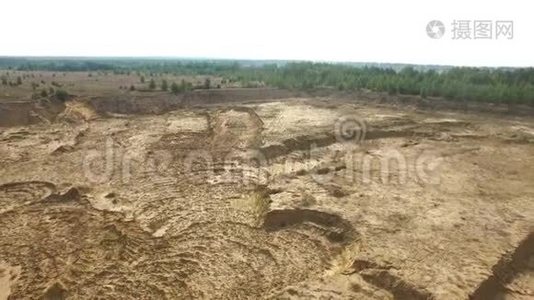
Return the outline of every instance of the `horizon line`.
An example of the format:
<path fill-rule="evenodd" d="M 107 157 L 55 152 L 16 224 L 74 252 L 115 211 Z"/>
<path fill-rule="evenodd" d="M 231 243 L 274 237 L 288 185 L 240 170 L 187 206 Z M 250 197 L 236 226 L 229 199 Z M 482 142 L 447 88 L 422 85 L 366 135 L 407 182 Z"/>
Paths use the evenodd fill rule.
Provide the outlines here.
<path fill-rule="evenodd" d="M 500 65 L 496 66 L 480 65 L 459 65 L 432 63 L 391 62 L 377 62 L 325 60 L 296 59 L 270 58 L 235 58 L 213 57 L 199 57 L 177 56 L 159 56 L 155 55 L 143 56 L 138 56 L 116 55 L 112 56 L 96 55 L 92 56 L 84 55 L 0 55 L 0 59 L 8 59 L 17 58 L 22 59 L 26 58 L 31 59 L 124 59 L 171 60 L 187 60 L 210 61 L 232 61 L 237 62 L 241 61 L 258 62 L 302 62 L 336 64 L 350 64 L 373 65 L 377 65 L 418 66 L 422 67 L 427 66 L 431 67 L 448 68 L 460 67 L 473 68 L 493 68 L 497 69 L 502 68 L 520 69 L 529 68 L 534 68 L 534 66 L 512 66 Z"/>

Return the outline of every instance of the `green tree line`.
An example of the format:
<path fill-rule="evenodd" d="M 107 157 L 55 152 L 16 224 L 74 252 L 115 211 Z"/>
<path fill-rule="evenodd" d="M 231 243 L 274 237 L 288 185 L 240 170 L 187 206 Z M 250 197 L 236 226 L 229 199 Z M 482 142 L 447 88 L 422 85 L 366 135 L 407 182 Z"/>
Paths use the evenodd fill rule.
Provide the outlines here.
<path fill-rule="evenodd" d="M 110 71 L 114 73 L 160 74 L 189 75 L 208 75 L 222 77 L 229 82 L 240 82 L 243 87 L 256 86 L 258 82 L 263 85 L 288 89 L 309 90 L 326 88 L 348 91 L 365 89 L 392 94 L 419 95 L 423 97 L 443 97 L 451 100 L 534 105 L 534 68 L 484 68 L 462 67 L 408 66 L 366 64 L 345 64 L 277 61 L 273 62 L 255 61 L 197 60 L 117 58 L 63 58 L 46 59 L 42 58 L 0 58 L 0 69 L 9 69 L 23 71 L 43 70 L 54 71 Z M 188 89 L 183 84 L 174 86 L 164 83 L 162 88 L 176 92 Z M 142 83 L 145 77 L 141 77 Z"/>

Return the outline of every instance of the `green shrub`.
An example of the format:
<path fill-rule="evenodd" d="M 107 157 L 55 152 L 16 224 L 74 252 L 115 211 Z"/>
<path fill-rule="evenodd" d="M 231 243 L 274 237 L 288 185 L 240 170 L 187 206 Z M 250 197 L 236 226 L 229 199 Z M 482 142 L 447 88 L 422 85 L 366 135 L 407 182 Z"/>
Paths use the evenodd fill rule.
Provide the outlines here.
<path fill-rule="evenodd" d="M 163 80 L 161 85 L 161 89 L 164 91 L 167 91 L 168 89 L 168 84 L 166 80 Z"/>
<path fill-rule="evenodd" d="M 177 94 L 180 92 L 180 88 L 174 81 L 171 85 L 171 92 L 176 95 Z"/>
<path fill-rule="evenodd" d="M 65 101 L 69 98 L 69 94 L 64 90 L 60 89 L 57 89 L 55 92 L 55 96 L 57 100 L 64 102 Z"/>

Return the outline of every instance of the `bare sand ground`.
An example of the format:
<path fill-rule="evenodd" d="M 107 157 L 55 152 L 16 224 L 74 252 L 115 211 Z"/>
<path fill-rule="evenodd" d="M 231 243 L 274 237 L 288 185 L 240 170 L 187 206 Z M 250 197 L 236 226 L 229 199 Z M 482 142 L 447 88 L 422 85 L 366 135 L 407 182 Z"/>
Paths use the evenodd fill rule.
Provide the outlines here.
<path fill-rule="evenodd" d="M 0 299 L 45 298 L 173 299 L 194 298 L 225 299 L 247 298 L 304 299 L 532 299 L 534 295 L 534 120 L 526 118 L 424 111 L 328 98 L 292 98 L 177 107 L 157 115 L 105 114 L 84 102 L 69 102 L 55 120 L 26 126 L 3 127 L 0 136 Z"/>

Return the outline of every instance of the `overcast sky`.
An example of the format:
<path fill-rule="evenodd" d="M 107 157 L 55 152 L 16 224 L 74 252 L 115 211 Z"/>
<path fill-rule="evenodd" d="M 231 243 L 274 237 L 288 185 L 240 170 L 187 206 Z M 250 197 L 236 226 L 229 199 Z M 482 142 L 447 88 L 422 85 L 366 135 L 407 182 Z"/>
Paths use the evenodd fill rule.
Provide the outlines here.
<path fill-rule="evenodd" d="M 83 1 L 65 0 L 0 0 L 0 56 L 158 56 L 249 59 L 280 59 L 461 65 L 484 66 L 534 66 L 534 19 L 531 1 L 508 0 L 504 1 L 474 0 L 422 1 L 377 0 L 369 1 L 343 0 L 307 1 L 275 0 L 198 0 L 170 1 L 162 0 L 140 1 L 136 0 L 124 1 L 100 0 Z M 454 40 L 452 34 L 453 20 L 487 20 L 493 22 L 493 37 L 489 39 Z M 495 38 L 495 21 L 513 20 L 514 39 Z M 445 24 L 445 35 L 439 39 L 428 38 L 426 31 L 427 22 L 436 19 Z"/>

